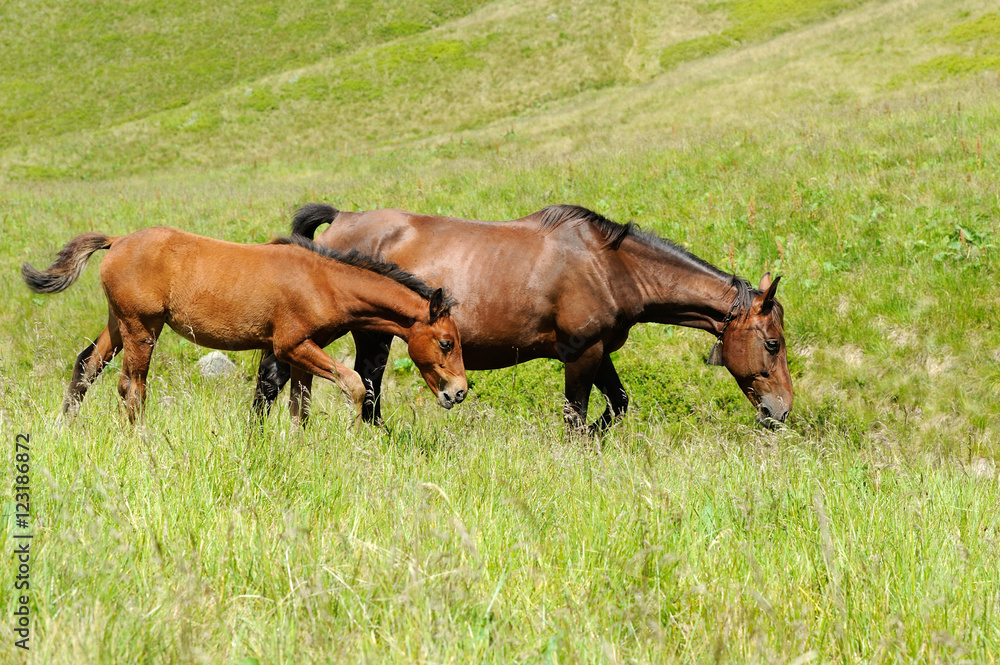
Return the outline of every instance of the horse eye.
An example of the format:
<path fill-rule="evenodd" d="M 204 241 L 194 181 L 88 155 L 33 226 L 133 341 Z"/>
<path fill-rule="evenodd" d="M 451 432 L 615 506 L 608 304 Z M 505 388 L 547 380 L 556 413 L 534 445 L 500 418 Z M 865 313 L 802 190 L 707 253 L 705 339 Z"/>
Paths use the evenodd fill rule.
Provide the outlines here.
<path fill-rule="evenodd" d="M 446 353 L 450 352 L 453 348 L 454 345 L 452 341 L 448 340 L 443 340 L 439 342 L 440 349 Z"/>
<path fill-rule="evenodd" d="M 765 340 L 765 347 L 769 353 L 773 354 L 777 353 L 780 347 L 780 342 L 777 340 Z"/>

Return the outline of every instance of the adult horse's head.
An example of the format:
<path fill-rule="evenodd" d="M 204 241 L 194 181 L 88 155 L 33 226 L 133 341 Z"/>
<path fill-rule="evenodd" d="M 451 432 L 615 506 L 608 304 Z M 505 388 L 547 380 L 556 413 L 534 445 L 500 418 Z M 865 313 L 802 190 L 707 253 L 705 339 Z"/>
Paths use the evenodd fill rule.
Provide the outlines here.
<path fill-rule="evenodd" d="M 719 344 L 710 355 L 709 364 L 724 365 L 734 377 L 745 395 L 758 410 L 757 420 L 766 426 L 774 426 L 785 421 L 792 407 L 793 393 L 787 362 L 785 340 L 783 334 L 783 310 L 775 295 L 780 276 L 772 281 L 768 272 L 762 277 L 757 294 L 753 296 L 749 307 L 735 313 L 734 318 L 725 325 Z"/>
<path fill-rule="evenodd" d="M 444 295 L 443 290 L 439 288 L 430 297 L 428 322 L 415 321 L 408 338 L 408 353 L 441 406 L 448 410 L 464 400 L 468 389 L 458 328 L 450 315 L 450 302 Z"/>

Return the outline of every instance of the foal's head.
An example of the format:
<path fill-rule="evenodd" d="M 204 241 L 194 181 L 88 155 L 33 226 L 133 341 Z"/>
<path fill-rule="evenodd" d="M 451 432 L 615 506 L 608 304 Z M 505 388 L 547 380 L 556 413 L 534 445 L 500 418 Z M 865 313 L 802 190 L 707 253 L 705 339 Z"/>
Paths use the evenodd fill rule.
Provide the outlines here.
<path fill-rule="evenodd" d="M 762 277 L 759 287 L 760 292 L 752 300 L 750 307 L 731 321 L 722 335 L 721 361 L 731 373 L 747 397 L 758 410 L 757 421 L 769 426 L 784 422 L 792 408 L 793 396 L 791 381 L 787 363 L 785 340 L 783 334 L 783 309 L 774 296 L 780 276 L 772 282 L 769 273 Z"/>
<path fill-rule="evenodd" d="M 428 322 L 415 321 L 408 339 L 408 353 L 441 406 L 448 409 L 464 400 L 468 389 L 462 354 L 459 332 L 450 314 L 449 305 L 445 299 L 442 289 L 437 289 L 430 298 Z"/>

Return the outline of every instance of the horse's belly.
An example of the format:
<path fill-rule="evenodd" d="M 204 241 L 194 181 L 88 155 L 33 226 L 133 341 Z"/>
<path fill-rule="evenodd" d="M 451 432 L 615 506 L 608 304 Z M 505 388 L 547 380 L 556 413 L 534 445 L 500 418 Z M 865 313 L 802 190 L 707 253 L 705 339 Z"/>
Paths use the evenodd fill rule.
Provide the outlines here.
<path fill-rule="evenodd" d="M 208 322 L 191 317 L 175 317 L 167 318 L 167 323 L 173 330 L 186 339 L 198 345 L 214 349 L 231 350 L 242 350 L 266 348 L 270 345 L 270 336 L 264 331 L 259 329 L 252 325 L 229 325 L 213 321 Z"/>
<path fill-rule="evenodd" d="M 477 348 L 469 346 L 463 343 L 463 362 L 466 370 L 489 370 L 503 368 L 541 357 L 538 353 L 530 349 L 523 349 L 518 347 L 504 346 L 481 347 Z"/>

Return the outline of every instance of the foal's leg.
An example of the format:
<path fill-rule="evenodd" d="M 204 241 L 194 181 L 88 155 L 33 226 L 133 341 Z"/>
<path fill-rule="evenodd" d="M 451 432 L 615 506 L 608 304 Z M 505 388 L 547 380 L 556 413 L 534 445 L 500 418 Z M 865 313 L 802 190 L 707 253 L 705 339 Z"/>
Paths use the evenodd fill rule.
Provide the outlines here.
<path fill-rule="evenodd" d="M 608 404 L 606 409 L 600 418 L 590 426 L 591 433 L 603 430 L 619 420 L 625 415 L 629 404 L 629 398 L 613 365 L 610 355 L 604 355 L 595 377 L 594 384 L 605 396 Z"/>
<path fill-rule="evenodd" d="M 577 360 L 565 363 L 565 392 L 566 402 L 564 406 L 564 421 L 571 430 L 582 432 L 586 431 L 586 420 L 591 390 L 603 356 L 603 344 L 599 343 L 587 349 Z"/>
<path fill-rule="evenodd" d="M 125 319 L 119 319 L 123 351 L 122 373 L 119 382 L 119 393 L 123 400 L 129 421 L 134 424 L 137 417 L 144 417 L 144 409 L 146 394 L 146 381 L 153 349 L 164 322 L 163 316 Z"/>
<path fill-rule="evenodd" d="M 73 418 L 78 412 L 83 399 L 88 389 L 97 378 L 105 367 L 122 348 L 122 342 L 117 319 L 109 311 L 109 321 L 106 327 L 95 340 L 78 355 L 62 408 L 62 417 L 69 419 Z"/>
<path fill-rule="evenodd" d="M 381 385 L 389 354 L 389 350 L 393 337 L 388 334 L 373 333 L 365 331 L 353 331 L 352 335 L 355 341 L 356 353 L 354 368 L 361 376 L 366 392 L 361 413 L 363 422 L 379 425 L 383 422 L 381 414 Z"/>
<path fill-rule="evenodd" d="M 335 360 L 328 355 L 312 340 L 306 340 L 291 349 L 276 351 L 278 359 L 316 376 L 327 379 L 333 382 L 346 394 L 352 399 L 356 412 L 356 416 L 360 416 L 365 393 L 365 389 L 360 376 L 355 372 Z"/>
<path fill-rule="evenodd" d="M 290 366 L 286 363 L 278 361 L 275 355 L 271 353 L 260 360 L 258 371 L 258 377 L 255 389 L 252 410 L 259 418 L 267 415 L 281 390 L 288 381 L 291 373 Z"/>

